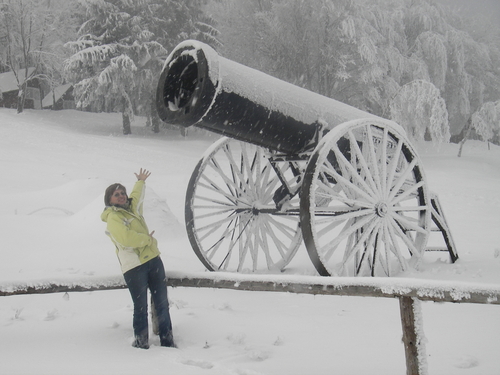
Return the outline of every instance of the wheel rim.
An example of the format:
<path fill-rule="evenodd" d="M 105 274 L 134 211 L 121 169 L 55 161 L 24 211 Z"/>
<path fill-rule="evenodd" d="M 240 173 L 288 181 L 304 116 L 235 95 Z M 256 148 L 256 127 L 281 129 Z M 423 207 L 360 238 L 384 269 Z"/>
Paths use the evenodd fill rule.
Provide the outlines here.
<path fill-rule="evenodd" d="M 419 159 L 398 125 L 388 122 L 368 120 L 355 120 L 337 126 L 324 137 L 312 155 L 305 173 L 301 203 L 301 221 L 304 239 L 310 258 L 321 275 L 389 276 L 406 269 L 410 263 L 418 262 L 423 254 L 429 234 L 430 208 L 427 187 Z"/>
<path fill-rule="evenodd" d="M 283 185 L 270 162 L 271 154 L 256 146 L 224 138 L 212 145 L 198 164 L 193 173 L 189 184 L 186 199 L 186 227 L 191 244 L 197 256 L 210 271 L 255 272 L 265 272 L 283 269 L 291 260 L 301 243 L 300 219 L 298 213 L 299 200 L 296 196 L 287 201 L 286 208 L 277 209 L 275 203 L 276 191 Z M 277 167 L 292 185 L 298 183 L 299 177 L 293 177 L 287 163 L 279 163 Z"/>

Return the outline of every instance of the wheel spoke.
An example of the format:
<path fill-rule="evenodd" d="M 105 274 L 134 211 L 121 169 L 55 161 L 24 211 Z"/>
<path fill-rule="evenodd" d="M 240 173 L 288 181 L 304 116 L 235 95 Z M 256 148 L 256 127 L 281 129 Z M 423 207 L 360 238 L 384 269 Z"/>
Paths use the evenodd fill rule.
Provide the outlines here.
<path fill-rule="evenodd" d="M 351 158 L 354 159 L 346 164 L 354 169 L 354 173 L 351 169 L 351 173 L 361 178 L 361 181 L 366 182 L 371 186 L 369 192 L 373 197 L 378 190 L 375 180 L 370 169 L 370 165 L 373 164 L 367 161 L 359 145 L 358 140 L 352 131 L 348 131 L 349 136 L 351 144 L 351 150 L 354 149 L 354 156 Z M 355 168 L 358 163 L 361 167 L 360 173 L 361 171 L 364 173 L 360 174 Z M 371 142 L 364 142 L 369 144 L 368 148 L 373 148 L 370 145 Z"/>
<path fill-rule="evenodd" d="M 342 195 L 338 188 L 338 184 L 334 186 L 327 185 L 322 181 L 318 181 L 318 187 L 315 192 L 316 197 L 325 199 L 328 201 L 333 200 L 341 202 L 350 207 L 359 207 L 364 208 L 373 207 L 373 204 L 369 202 L 357 199 L 347 197 L 346 195 Z"/>
<path fill-rule="evenodd" d="M 391 227 L 394 230 L 396 235 L 405 243 L 409 250 L 412 255 L 413 256 L 417 256 L 417 258 L 420 254 L 420 250 L 416 248 L 414 239 L 412 238 L 411 237 L 409 233 L 405 233 L 401 227 L 397 222 L 396 220 L 392 219 L 391 222 Z"/>
<path fill-rule="evenodd" d="M 352 247 L 346 249 L 342 263 L 342 269 L 347 262 L 351 259 L 354 253 L 359 252 L 362 247 L 364 249 L 363 254 L 357 268 L 356 274 L 358 273 L 366 255 L 370 251 L 372 244 L 373 240 L 373 233 L 375 232 L 375 228 L 379 225 L 377 220 L 371 220 L 367 225 L 362 227 L 362 234 L 353 245 Z"/>
<path fill-rule="evenodd" d="M 384 225 L 383 223 L 378 227 L 378 231 L 376 236 L 376 240 L 374 244 L 374 257 L 371 271 L 372 271 L 371 276 L 375 276 L 376 265 L 379 264 L 383 271 L 387 276 L 390 276 L 390 271 L 387 250 L 385 246 L 388 240 L 384 237 Z"/>
<path fill-rule="evenodd" d="M 259 229 L 260 227 L 258 239 L 259 237 L 259 248 L 261 248 L 265 258 L 268 269 L 272 269 L 273 262 L 270 251 L 268 240 L 266 233 L 268 233 L 268 229 L 265 225 L 265 223 L 262 223 L 259 227 Z M 259 218 L 259 222 L 260 220 L 265 221 L 261 219 L 263 218 Z M 279 248 L 278 251 L 282 254 Z"/>
<path fill-rule="evenodd" d="M 347 237 L 353 233 L 357 230 L 366 225 L 374 219 L 375 215 L 366 215 L 365 217 L 357 221 L 349 227 L 344 229 L 330 244 L 327 244 L 327 246 L 332 248 L 332 249 Z M 323 248 L 321 252 L 325 253 L 325 259 L 329 259 L 334 252 L 330 250 L 325 252 Z"/>
<path fill-rule="evenodd" d="M 394 152 L 390 161 L 389 167 L 387 172 L 386 185 L 387 183 L 386 191 L 386 195 L 387 197 L 389 191 L 388 191 L 392 185 L 392 182 L 397 172 L 398 166 L 398 165 L 403 157 L 404 159 L 404 155 L 402 155 L 402 149 L 403 143 L 402 139 L 399 139 Z"/>
<path fill-rule="evenodd" d="M 202 206 L 198 205 L 193 207 L 194 209 L 197 213 L 195 217 L 195 220 L 200 220 L 213 217 L 218 217 L 224 214 L 231 214 L 235 212 L 234 208 L 231 208 L 223 206 Z M 201 214 L 198 212 L 202 211 L 206 212 L 208 209 L 208 212 L 204 214 Z M 239 210 L 238 210 L 238 212 L 243 212 Z"/>
<path fill-rule="evenodd" d="M 383 197 L 387 196 L 387 182 L 386 178 L 387 174 L 387 148 L 389 147 L 388 138 L 388 129 L 384 127 L 383 134 L 383 135 L 381 147 L 381 156 L 379 162 L 382 168 L 381 175 L 382 176 L 381 181 L 381 189 L 382 195 Z"/>
<path fill-rule="evenodd" d="M 368 200 L 372 200 L 375 195 L 375 193 L 372 189 L 367 183 L 365 179 L 359 175 L 356 169 L 346 158 L 340 151 L 334 149 L 334 153 L 338 161 L 342 161 L 342 164 L 339 163 L 346 177 L 343 176 L 338 173 L 332 165 L 329 170 L 329 171 L 333 177 L 337 180 L 338 179 L 344 183 L 344 185 L 349 186 L 349 189 L 353 189 L 357 191 L 360 195 L 364 196 Z M 367 167 L 365 162 L 360 163 L 366 167 Z M 356 143 L 355 149 L 357 148 L 359 151 L 359 148 Z M 357 184 L 354 183 L 355 180 Z M 359 159 L 356 161 L 360 161 Z"/>
<path fill-rule="evenodd" d="M 233 181 L 228 178 L 221 170 L 213 168 L 220 173 L 219 177 L 223 178 L 221 182 L 226 184 L 229 191 L 225 192 L 223 187 L 219 184 L 214 181 L 206 175 L 203 175 L 198 182 L 201 187 L 211 190 L 226 197 L 233 204 L 237 201 L 239 197 L 244 196 L 245 193 L 241 186 L 239 186 Z M 209 183 L 207 185 L 202 182 L 203 180 Z"/>
<path fill-rule="evenodd" d="M 386 245 L 387 252 L 392 252 L 392 253 L 398 261 L 401 269 L 404 271 L 407 269 L 407 264 L 405 260 L 402 255 L 401 249 L 397 240 L 396 234 L 390 225 L 386 221 L 384 224 L 385 239 L 387 240 Z M 390 272 L 390 267 L 389 270 Z"/>
<path fill-rule="evenodd" d="M 333 177 L 338 183 L 342 185 L 344 192 L 349 194 L 356 193 L 353 196 L 363 197 L 365 199 L 369 202 L 375 202 L 373 195 L 371 195 L 357 185 L 354 184 L 348 179 L 338 173 L 333 169 L 326 169 L 325 167 L 325 172 L 329 172 L 329 175 Z M 363 181 L 363 185 L 365 185 L 367 189 L 368 187 Z"/>
<path fill-rule="evenodd" d="M 244 215 L 238 215 L 236 216 L 232 215 L 228 215 L 228 216 L 216 222 L 212 222 L 202 227 L 197 227 L 200 234 L 200 240 L 204 240 L 210 236 L 214 238 L 213 234 L 219 229 L 222 228 L 227 222 L 227 226 L 222 234 L 217 241 L 218 243 L 221 239 L 223 240 L 231 231 L 230 227 L 233 222 L 237 222 L 239 218 Z M 212 246 L 208 247 L 211 248 Z"/>
<path fill-rule="evenodd" d="M 286 247 L 283 241 L 279 240 L 277 236 L 275 235 L 269 222 L 268 223 L 269 219 L 267 218 L 262 221 L 264 221 L 263 225 L 265 226 L 265 232 L 270 238 L 272 242 L 276 248 L 280 256 L 283 257 L 285 256 L 286 248 Z"/>
<path fill-rule="evenodd" d="M 399 225 L 400 227 L 405 229 L 405 231 L 414 231 L 419 232 L 423 234 L 427 234 L 427 229 L 421 227 L 416 219 L 413 219 L 409 217 L 404 216 L 398 213 L 394 212 L 391 216 Z"/>
<path fill-rule="evenodd" d="M 373 126 L 367 126 L 367 141 L 369 150 L 368 151 L 369 159 L 370 163 L 368 164 L 372 167 L 367 169 L 371 172 L 371 168 L 374 170 L 370 173 L 370 177 L 375 185 L 375 191 L 382 194 L 382 187 L 380 177 L 379 165 L 379 161 L 376 155 L 375 144 L 375 137 L 372 131 Z M 377 198 L 381 198 L 380 194 Z"/>
<path fill-rule="evenodd" d="M 241 235 L 248 224 L 250 220 L 247 220 L 243 228 L 243 231 L 241 231 L 236 239 L 234 237 L 237 230 L 237 227 L 241 227 L 241 223 L 240 218 L 236 218 L 229 223 L 224 232 L 217 241 L 204 252 L 208 260 L 212 260 L 216 254 L 221 255 L 217 252 L 221 246 L 224 242 L 226 238 L 230 238 L 230 243 L 228 247 L 224 257 L 218 268 L 226 268 L 229 263 L 234 246 L 239 242 Z"/>
<path fill-rule="evenodd" d="M 342 212 L 338 211 L 327 211 L 326 213 L 316 220 L 316 225 L 321 226 L 330 223 L 322 229 L 317 231 L 319 236 L 320 236 L 326 232 L 332 230 L 346 220 L 355 219 L 369 215 L 373 215 L 374 211 L 366 209 L 353 210 Z"/>
<path fill-rule="evenodd" d="M 389 200 L 392 201 L 398 193 L 401 188 L 403 185 L 407 180 L 409 176 L 412 172 L 417 162 L 417 159 L 414 159 L 408 164 L 406 168 L 402 174 L 398 176 L 398 179 L 393 186 L 389 195 Z"/>
<path fill-rule="evenodd" d="M 391 205 L 396 205 L 409 198 L 409 199 L 413 199 L 417 196 L 418 192 L 419 189 L 425 185 L 424 181 L 421 181 L 413 185 L 411 185 L 400 194 L 391 201 Z"/>

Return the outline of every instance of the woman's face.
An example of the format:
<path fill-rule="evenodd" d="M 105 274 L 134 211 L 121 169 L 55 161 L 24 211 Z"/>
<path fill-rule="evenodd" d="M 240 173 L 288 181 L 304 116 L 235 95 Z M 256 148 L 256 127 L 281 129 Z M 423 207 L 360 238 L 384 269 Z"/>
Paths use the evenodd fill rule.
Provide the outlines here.
<path fill-rule="evenodd" d="M 112 205 L 124 205 L 126 204 L 128 199 L 127 195 L 123 189 L 119 189 L 115 190 L 110 199 L 111 206 Z"/>

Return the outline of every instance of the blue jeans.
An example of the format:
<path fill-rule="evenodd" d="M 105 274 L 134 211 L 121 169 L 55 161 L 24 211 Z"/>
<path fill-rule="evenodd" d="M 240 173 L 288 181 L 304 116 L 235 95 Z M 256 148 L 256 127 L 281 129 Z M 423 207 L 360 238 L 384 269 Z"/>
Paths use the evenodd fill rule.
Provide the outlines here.
<path fill-rule="evenodd" d="M 143 264 L 128 271 L 124 275 L 125 281 L 129 289 L 134 305 L 133 324 L 135 339 L 134 346 L 145 348 L 149 348 L 148 309 L 147 289 L 149 288 L 156 311 L 158 322 L 160 340 L 161 346 L 174 346 L 172 333 L 172 329 L 167 292 L 167 282 L 164 267 L 160 257 L 158 256 Z"/>

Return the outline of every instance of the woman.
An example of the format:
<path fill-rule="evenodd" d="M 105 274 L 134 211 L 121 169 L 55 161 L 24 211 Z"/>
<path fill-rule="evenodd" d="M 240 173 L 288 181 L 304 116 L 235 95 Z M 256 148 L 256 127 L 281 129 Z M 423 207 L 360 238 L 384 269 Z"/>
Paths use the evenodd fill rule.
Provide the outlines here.
<path fill-rule="evenodd" d="M 129 198 L 123 185 L 116 183 L 106 189 L 104 199 L 106 207 L 101 216 L 102 220 L 107 223 L 107 234 L 115 245 L 117 254 L 125 280 L 130 292 L 134 305 L 133 325 L 135 339 L 132 346 L 148 350 L 149 346 L 148 312 L 147 291 L 149 287 L 157 317 L 160 342 L 162 346 L 175 347 L 173 339 L 167 292 L 166 275 L 157 245 L 157 240 L 153 237 L 154 231 L 150 233 L 143 216 L 143 204 L 145 189 L 145 182 L 151 173 L 141 168 L 139 174 L 135 173 L 137 180 Z"/>

